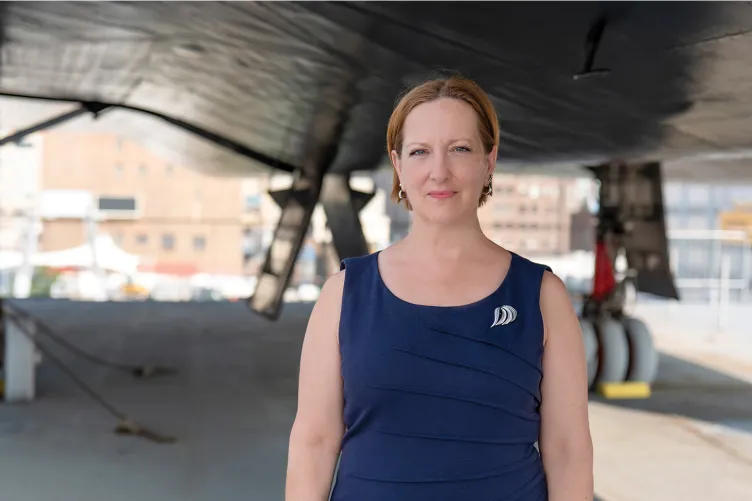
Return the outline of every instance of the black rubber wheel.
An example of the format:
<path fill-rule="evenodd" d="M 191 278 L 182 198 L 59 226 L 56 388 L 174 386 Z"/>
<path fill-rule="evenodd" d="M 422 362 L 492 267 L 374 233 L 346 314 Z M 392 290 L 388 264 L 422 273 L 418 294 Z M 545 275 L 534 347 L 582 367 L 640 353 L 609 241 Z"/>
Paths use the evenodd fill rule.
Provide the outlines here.
<path fill-rule="evenodd" d="M 611 317 L 607 317 L 598 322 L 596 329 L 599 346 L 599 365 L 597 374 L 595 380 L 595 384 L 606 383 L 617 383 L 625 381 L 629 367 L 629 347 L 624 326 L 618 321 Z"/>
<path fill-rule="evenodd" d="M 595 329 L 591 321 L 581 317 L 579 319 L 583 340 L 587 365 L 587 374 L 588 388 L 592 388 L 598 371 L 599 359 L 599 351 L 598 340 Z"/>
<path fill-rule="evenodd" d="M 626 380 L 644 382 L 651 384 L 654 382 L 657 376 L 659 361 L 659 355 L 655 348 L 652 336 L 646 324 L 642 321 L 633 317 L 624 317 L 622 321 L 627 337 L 629 349 L 629 365 Z"/>

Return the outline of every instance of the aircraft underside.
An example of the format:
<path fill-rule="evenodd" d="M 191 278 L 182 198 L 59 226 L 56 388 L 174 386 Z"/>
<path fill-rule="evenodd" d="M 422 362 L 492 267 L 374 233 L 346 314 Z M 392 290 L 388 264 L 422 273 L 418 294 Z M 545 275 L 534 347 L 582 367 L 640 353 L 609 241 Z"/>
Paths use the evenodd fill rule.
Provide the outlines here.
<path fill-rule="evenodd" d="M 97 117 L 97 127 L 124 132 L 135 140 L 169 147 L 183 164 L 220 175 L 248 175 L 267 168 L 295 173 L 291 189 L 272 194 L 283 210 L 249 307 L 272 320 L 280 315 L 282 300 L 316 203 L 323 205 L 339 258 L 368 253 L 358 213 L 372 195 L 350 189 L 349 173 L 377 169 L 385 163 L 384 132 L 395 98 L 409 84 L 451 69 L 476 80 L 490 92 L 501 119 L 501 160 L 522 165 L 548 165 L 548 173 L 557 174 L 557 163 L 566 162 L 590 169 L 600 182 L 601 203 L 598 215 L 595 286 L 581 313 L 593 384 L 627 381 L 653 381 L 657 357 L 645 325 L 623 314 L 623 285 L 614 279 L 613 262 L 624 251 L 630 269 L 625 280 L 644 292 L 677 299 L 669 264 L 661 194 L 662 160 L 722 151 L 751 151 L 752 106 L 746 92 L 752 85 L 752 71 L 747 60 L 752 47 L 752 10 L 744 3 L 491 3 L 487 4 L 439 3 L 428 9 L 421 3 L 238 2 L 234 3 L 33 3 L 7 2 L 0 9 L 3 28 L 0 97 L 68 104 L 55 116 L 20 113 L 1 124 L 17 132 L 0 141 L 1 145 L 88 114 Z M 704 163 L 693 170 L 720 179 L 724 168 Z M 752 179 L 752 169 L 745 163 L 735 177 Z"/>

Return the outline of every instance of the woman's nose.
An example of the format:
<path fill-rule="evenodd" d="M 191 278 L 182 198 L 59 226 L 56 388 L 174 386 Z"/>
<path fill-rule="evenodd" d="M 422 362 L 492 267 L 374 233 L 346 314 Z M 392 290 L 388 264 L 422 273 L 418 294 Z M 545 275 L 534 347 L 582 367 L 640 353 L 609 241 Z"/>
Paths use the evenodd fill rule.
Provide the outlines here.
<path fill-rule="evenodd" d="M 440 182 L 444 181 L 449 178 L 450 172 L 448 163 L 448 159 L 445 154 L 438 154 L 433 157 L 431 164 L 430 178 L 434 181 Z"/>

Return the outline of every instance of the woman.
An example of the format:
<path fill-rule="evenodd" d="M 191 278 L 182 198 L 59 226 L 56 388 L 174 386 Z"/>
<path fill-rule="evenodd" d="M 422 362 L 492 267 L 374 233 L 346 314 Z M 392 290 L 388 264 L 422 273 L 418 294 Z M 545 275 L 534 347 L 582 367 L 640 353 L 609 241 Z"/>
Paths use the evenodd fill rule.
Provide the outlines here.
<path fill-rule="evenodd" d="M 593 497 L 592 450 L 587 411 L 586 364 L 578 321 L 563 283 L 548 270 L 493 243 L 482 232 L 476 211 L 492 194 L 492 178 L 497 158 L 499 123 L 489 97 L 473 82 L 460 78 L 428 81 L 408 92 L 397 105 L 388 124 L 387 146 L 394 168 L 393 198 L 414 213 L 410 235 L 381 252 L 343 261 L 342 270 L 328 280 L 311 315 L 302 350 L 298 409 L 290 438 L 286 501 L 324 501 L 328 498 L 337 461 L 339 466 L 331 496 L 332 501 L 477 501 L 590 501 Z"/>

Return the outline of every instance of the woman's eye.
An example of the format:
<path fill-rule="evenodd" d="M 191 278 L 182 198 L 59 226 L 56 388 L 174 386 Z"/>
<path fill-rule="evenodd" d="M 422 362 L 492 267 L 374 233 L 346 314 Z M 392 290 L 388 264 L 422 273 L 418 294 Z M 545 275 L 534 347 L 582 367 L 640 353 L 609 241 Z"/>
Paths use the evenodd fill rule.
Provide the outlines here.
<path fill-rule="evenodd" d="M 410 152 L 410 156 L 421 155 L 425 153 L 425 150 L 423 149 L 417 149 Z"/>
<path fill-rule="evenodd" d="M 454 150 L 464 152 L 469 152 L 470 150 L 469 148 L 462 146 L 458 146 L 454 148 L 456 149 Z"/>

